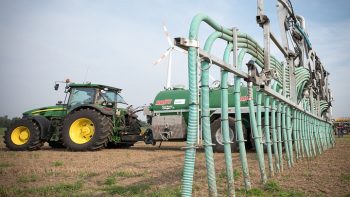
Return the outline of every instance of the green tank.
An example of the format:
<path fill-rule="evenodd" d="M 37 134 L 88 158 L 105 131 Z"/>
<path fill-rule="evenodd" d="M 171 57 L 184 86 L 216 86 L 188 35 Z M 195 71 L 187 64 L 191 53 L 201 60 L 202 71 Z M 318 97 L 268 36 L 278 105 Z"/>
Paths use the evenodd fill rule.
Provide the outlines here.
<path fill-rule="evenodd" d="M 183 88 L 175 87 L 176 88 L 160 91 L 149 108 L 150 112 L 148 119 L 152 129 L 153 137 L 153 141 L 172 141 L 170 140 L 182 141 L 186 140 L 186 133 L 188 121 L 189 101 L 189 90 Z M 215 121 L 220 122 L 212 125 L 220 126 L 221 118 L 221 91 L 220 87 L 210 88 L 209 98 L 210 96 L 210 104 L 211 122 L 214 123 Z M 243 122 L 245 128 L 250 128 L 248 110 L 248 102 L 247 87 L 243 86 L 241 88 L 241 97 L 240 97 Z M 235 112 L 234 107 L 234 86 L 229 86 L 228 91 L 229 110 L 231 134 L 233 141 L 235 128 L 234 123 Z M 219 133 L 221 135 L 220 129 L 215 127 L 216 128 L 212 128 L 214 143 L 222 144 Z M 244 129 L 246 138 L 250 132 Z M 254 97 L 256 97 L 255 90 L 254 88 Z"/>
<path fill-rule="evenodd" d="M 185 120 L 187 124 L 187 114 L 189 106 L 188 100 L 189 98 L 189 90 L 182 88 L 173 88 L 175 89 L 164 90 L 158 93 L 155 98 L 154 101 L 149 108 L 153 113 L 161 115 L 171 115 L 176 114 L 180 112 L 185 116 Z M 210 88 L 210 105 L 211 111 L 214 111 L 221 108 L 221 88 Z M 241 98 L 240 96 L 241 103 L 241 107 L 248 107 L 247 87 L 243 86 L 241 88 Z M 234 90 L 234 86 L 229 86 L 228 91 L 228 99 L 229 105 L 232 109 L 234 106 L 234 99 L 233 94 Z M 255 91 L 254 87 L 254 97 L 256 97 Z"/>

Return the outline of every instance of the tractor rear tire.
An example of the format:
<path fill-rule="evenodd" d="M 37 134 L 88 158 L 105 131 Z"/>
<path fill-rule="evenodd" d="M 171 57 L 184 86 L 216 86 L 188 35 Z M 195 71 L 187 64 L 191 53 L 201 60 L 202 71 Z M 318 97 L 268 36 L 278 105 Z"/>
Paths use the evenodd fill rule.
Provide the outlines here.
<path fill-rule="evenodd" d="M 101 149 L 105 147 L 108 141 L 109 136 L 113 133 L 113 127 L 111 119 L 105 115 L 102 114 L 94 109 L 88 109 L 81 109 L 74 112 L 68 115 L 67 116 L 64 121 L 62 133 L 62 138 L 63 144 L 68 150 L 75 151 L 92 151 Z"/>
<path fill-rule="evenodd" d="M 17 121 L 13 124 L 11 125 L 9 129 L 5 131 L 4 139 L 4 143 L 5 143 L 7 148 L 11 150 L 17 151 L 21 151 L 30 150 L 28 151 L 36 150 L 41 149 L 39 148 L 43 145 L 43 141 L 40 138 L 40 129 L 37 123 L 30 119 L 24 118 Z"/>
<path fill-rule="evenodd" d="M 213 145 L 213 151 L 222 153 L 224 152 L 223 137 L 221 131 L 221 120 L 222 119 L 218 118 L 211 124 L 211 130 L 212 136 L 211 134 Z M 230 117 L 229 116 L 228 122 L 229 120 L 229 129 L 230 141 L 234 142 L 231 145 L 231 152 L 238 152 L 239 148 L 239 146 L 236 142 L 235 122 L 234 118 Z"/>

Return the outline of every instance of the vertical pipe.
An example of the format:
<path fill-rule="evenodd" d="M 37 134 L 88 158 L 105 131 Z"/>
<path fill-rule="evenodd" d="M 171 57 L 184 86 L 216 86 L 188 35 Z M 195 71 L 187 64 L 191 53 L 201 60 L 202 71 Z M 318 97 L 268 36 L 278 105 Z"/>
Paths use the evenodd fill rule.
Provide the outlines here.
<path fill-rule="evenodd" d="M 327 141 L 327 145 L 329 145 L 326 147 L 331 148 L 332 144 L 331 139 L 331 135 L 328 125 L 326 127 L 326 133 L 327 139 L 326 137 Z"/>
<path fill-rule="evenodd" d="M 241 163 L 245 186 L 246 191 L 251 189 L 251 184 L 250 180 L 248 164 L 246 154 L 245 141 L 243 133 L 242 120 L 241 114 L 240 89 L 241 78 L 236 76 L 234 78 L 234 89 L 235 119 L 235 123 L 237 134 L 239 146 L 240 155 L 240 159 Z M 242 68 L 242 64 L 245 53 L 246 55 L 246 50 L 242 49 L 238 57 L 237 68 L 240 69 Z M 233 28 L 233 37 L 234 43 L 237 43 L 237 29 Z M 233 51 L 238 51 L 234 49 Z"/>
<path fill-rule="evenodd" d="M 210 117 L 210 109 L 209 102 L 210 104 L 209 95 L 209 70 L 210 66 L 208 61 L 204 61 L 201 66 L 201 101 L 202 123 L 202 131 L 204 140 L 204 144 L 206 164 L 208 183 L 209 192 L 210 196 L 217 196 L 217 192 L 215 170 L 215 164 L 213 156 L 212 140 L 211 136 Z M 213 44 L 223 33 L 217 32 L 213 32 L 208 38 L 205 43 L 204 47 L 204 51 L 210 52 Z M 223 139 L 224 143 L 229 142 L 229 132 L 227 118 L 226 119 L 226 123 L 222 123 L 222 132 L 224 140 Z M 231 167 L 227 167 L 232 171 L 232 159 L 226 160 L 226 165 Z M 227 108 L 222 110 L 222 114 L 227 117 Z M 227 182 L 233 185 L 232 176 L 227 176 L 230 180 Z M 225 82 L 225 79 L 221 80 Z M 229 152 L 231 155 L 231 149 Z M 227 82 L 227 75 L 226 80 Z M 226 96 L 227 98 L 227 91 Z"/>
<path fill-rule="evenodd" d="M 331 147 L 330 144 L 331 143 L 329 139 L 328 128 L 328 124 L 326 123 L 324 123 L 324 132 L 325 138 L 326 148 L 329 149 Z"/>
<path fill-rule="evenodd" d="M 228 111 L 228 90 L 227 92 L 228 87 L 227 83 L 228 73 L 227 71 L 221 70 L 221 111 L 222 109 L 221 116 L 221 127 L 223 138 L 224 149 L 226 168 L 227 177 L 228 189 L 228 196 L 233 196 L 235 195 L 234 186 L 233 171 L 232 162 L 231 149 L 231 145 L 229 133 Z"/>
<path fill-rule="evenodd" d="M 318 120 L 317 123 L 318 130 L 317 131 L 317 135 L 318 139 L 321 152 L 321 154 L 323 153 L 324 149 L 323 147 L 321 134 L 322 132 L 322 122 Z"/>
<path fill-rule="evenodd" d="M 209 192 L 210 196 L 217 196 L 216 182 L 215 171 L 215 166 L 213 157 L 212 140 L 211 135 L 210 120 L 209 97 L 209 66 L 208 62 L 203 62 L 202 66 L 201 85 L 202 86 L 201 91 L 201 97 L 202 130 L 204 142 L 204 146 L 206 159 L 206 163 Z"/>
<path fill-rule="evenodd" d="M 321 135 L 322 137 L 323 149 L 326 150 L 327 150 L 325 138 L 325 133 L 326 129 L 325 124 L 326 123 L 322 122 L 322 131 Z"/>
<path fill-rule="evenodd" d="M 300 161 L 304 156 L 302 145 L 301 134 L 301 113 L 299 110 L 297 113 L 297 119 L 298 117 L 297 122 L 298 129 L 297 131 L 298 145 L 299 157 Z"/>
<path fill-rule="evenodd" d="M 221 123 L 221 128 L 223 136 L 224 151 L 225 157 L 226 169 L 228 188 L 228 196 L 235 196 L 234 184 L 233 171 L 232 163 L 231 146 L 230 138 L 229 133 L 228 109 L 228 82 L 227 84 L 228 78 L 228 72 L 224 70 L 221 70 Z M 227 47 L 225 48 L 231 47 L 227 45 Z"/>
<path fill-rule="evenodd" d="M 283 163 L 282 146 L 282 137 L 281 120 L 282 106 L 281 102 L 278 103 L 277 120 L 277 135 L 278 147 L 279 163 L 281 171 L 283 172 Z"/>
<path fill-rule="evenodd" d="M 307 157 L 309 158 L 312 157 L 312 156 L 309 143 L 308 130 L 309 128 L 308 117 L 305 113 L 304 115 L 305 119 L 305 134 L 304 132 L 305 140 L 305 144 L 307 153 Z"/>
<path fill-rule="evenodd" d="M 198 108 L 197 97 L 198 93 L 197 84 L 197 66 L 196 68 L 197 60 L 197 51 L 195 47 L 189 47 L 188 54 L 188 64 L 189 86 L 190 97 L 189 100 L 189 113 L 187 133 L 186 147 L 185 154 L 183 174 L 182 183 L 182 196 L 187 197 L 192 195 L 193 176 L 194 172 L 196 151 L 195 147 L 196 143 L 198 126 Z"/>
<path fill-rule="evenodd" d="M 267 179 L 266 176 L 265 171 L 265 167 L 263 155 L 262 156 L 263 152 L 261 149 L 261 137 L 259 134 L 255 117 L 255 113 L 254 109 L 253 100 L 249 100 L 248 105 L 249 103 L 249 110 L 250 120 L 253 132 L 254 138 L 253 136 L 256 149 L 257 158 L 259 163 L 259 167 L 261 176 L 261 180 L 263 184 L 265 184 Z"/>
<path fill-rule="evenodd" d="M 269 112 L 270 105 L 269 98 L 270 100 L 269 96 L 266 95 L 265 98 L 264 109 L 265 107 L 264 118 L 264 129 L 265 135 L 266 141 L 265 139 L 267 150 L 268 159 L 269 169 L 269 173 L 270 177 L 273 177 L 274 175 L 273 163 L 271 146 L 270 133 L 270 128 L 269 121 L 270 123 Z"/>
<path fill-rule="evenodd" d="M 318 124 L 319 120 L 315 119 L 314 120 L 314 136 L 317 148 L 318 154 L 319 155 L 323 154 L 322 153 L 320 142 L 318 138 L 318 134 L 319 130 Z"/>
<path fill-rule="evenodd" d="M 328 123 L 327 126 L 328 124 L 328 131 L 330 138 L 330 144 L 331 142 L 330 146 L 331 148 L 334 147 L 335 143 L 332 130 L 331 124 Z"/>
<path fill-rule="evenodd" d="M 262 101 L 262 94 L 261 92 L 257 92 L 257 112 L 256 110 L 257 118 L 257 126 L 259 134 L 260 137 L 261 135 L 260 141 L 260 145 L 262 153 L 263 159 L 264 157 L 264 145 L 265 141 L 262 130 L 262 105 L 261 107 Z"/>
<path fill-rule="evenodd" d="M 308 148 L 307 137 L 307 122 L 306 115 L 304 114 L 302 114 L 303 120 L 303 133 L 302 131 L 303 138 L 303 142 L 307 158 L 310 158 L 309 147 Z"/>
<path fill-rule="evenodd" d="M 326 132 L 326 125 L 323 121 L 322 124 L 322 131 L 321 135 L 322 133 L 322 138 L 323 148 L 326 152 L 327 149 L 326 138 L 325 134 Z"/>
<path fill-rule="evenodd" d="M 316 127 L 315 118 L 312 117 L 311 120 L 311 124 L 312 128 L 311 132 L 312 142 L 314 150 L 315 157 L 316 155 L 317 157 L 318 151 L 317 142 L 317 138 L 314 137 L 316 137 L 315 132 L 316 134 Z"/>
<path fill-rule="evenodd" d="M 305 115 L 305 125 L 306 131 L 305 129 L 306 143 L 307 149 L 309 153 L 309 157 L 312 157 L 312 153 L 310 144 L 309 131 L 309 116 L 307 115 Z"/>
<path fill-rule="evenodd" d="M 306 156 L 306 152 L 304 144 L 304 134 L 303 136 L 304 128 L 304 119 L 303 114 L 301 111 L 299 114 L 300 122 L 299 120 L 300 124 L 300 133 L 299 131 L 300 138 L 300 142 L 301 154 L 302 158 L 305 158 Z"/>
<path fill-rule="evenodd" d="M 310 134 L 311 142 L 313 150 L 314 155 L 316 158 L 317 154 L 315 143 L 315 139 L 314 137 L 315 135 L 314 136 L 315 129 L 314 118 L 312 118 L 314 117 L 310 118 L 311 123 L 310 126 L 311 127 Z"/>
<path fill-rule="evenodd" d="M 286 114 L 286 106 L 283 106 L 282 109 L 282 127 L 283 139 L 286 155 L 287 162 L 288 164 L 289 169 L 291 166 L 289 151 L 288 139 L 287 135 Z"/>
<path fill-rule="evenodd" d="M 297 136 L 297 132 L 298 128 L 297 124 L 298 120 L 297 115 L 297 110 L 295 110 L 297 109 L 293 110 L 293 132 L 292 130 L 294 145 L 296 147 L 294 147 L 296 154 L 296 159 L 298 162 L 299 158 L 298 142 Z"/>
<path fill-rule="evenodd" d="M 294 136 L 294 145 L 295 147 L 294 146 L 296 157 L 296 161 L 299 161 L 300 160 L 300 156 L 299 141 L 299 113 L 296 108 L 293 113 L 294 113 L 294 115 L 295 129 L 293 132 Z"/>
<path fill-rule="evenodd" d="M 262 183 L 265 184 L 267 180 L 265 172 L 265 166 L 264 162 L 263 151 L 259 149 L 261 149 L 261 135 L 259 135 L 259 133 L 255 116 L 254 104 L 253 97 L 253 85 L 251 81 L 249 82 L 248 83 L 248 97 L 249 113 L 251 125 L 253 133 L 253 137 L 256 149 L 257 157 L 259 165 L 260 172 L 261 178 Z M 253 65 L 248 65 L 248 74 L 251 78 L 252 71 L 251 73 L 251 66 Z"/>
<path fill-rule="evenodd" d="M 331 147 L 334 147 L 335 145 L 335 141 L 333 133 L 332 125 L 328 123 L 327 126 L 328 124 L 328 128 L 331 140 Z"/>
<path fill-rule="evenodd" d="M 276 128 L 276 99 L 272 98 L 271 111 L 271 125 L 272 141 L 274 153 L 274 156 L 275 164 L 277 172 L 280 172 L 279 158 L 278 149 L 278 144 Z M 276 89 L 277 85 L 277 83 L 275 83 L 273 87 L 274 91 Z"/>
<path fill-rule="evenodd" d="M 306 122 L 308 122 L 307 127 L 308 125 L 308 134 L 307 132 L 308 137 L 309 149 L 312 157 L 313 157 L 317 156 L 313 153 L 315 153 L 312 141 L 312 137 L 311 135 L 312 131 L 312 127 L 310 119 L 312 118 L 309 116 L 307 116 L 308 121 Z"/>
<path fill-rule="evenodd" d="M 292 132 L 291 117 L 292 119 L 291 114 L 291 108 L 289 107 L 288 106 L 286 111 L 287 119 L 287 138 L 289 154 L 289 160 L 291 167 L 294 165 L 293 154 L 292 137 Z"/>

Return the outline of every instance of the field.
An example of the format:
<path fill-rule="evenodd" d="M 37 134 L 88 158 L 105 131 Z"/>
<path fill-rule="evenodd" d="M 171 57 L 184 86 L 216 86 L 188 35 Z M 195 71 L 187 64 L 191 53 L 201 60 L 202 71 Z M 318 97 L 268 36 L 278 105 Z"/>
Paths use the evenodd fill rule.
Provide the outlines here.
<path fill-rule="evenodd" d="M 164 143 L 160 149 L 156 146 L 151 146 L 140 143 L 129 149 L 110 149 L 94 152 L 68 152 L 62 148 L 54 150 L 45 145 L 41 151 L 27 152 L 18 152 L 8 151 L 1 140 L 0 147 L 0 196 L 155 196 L 179 196 L 181 191 L 181 178 L 184 152 L 181 148 L 184 143 Z M 347 135 L 337 140 L 336 147 L 328 150 L 323 154 L 312 160 L 304 160 L 297 163 L 294 168 L 288 169 L 285 165 L 285 171 L 270 179 L 266 185 L 262 185 L 259 181 L 259 174 L 254 152 L 248 153 L 248 160 L 253 189 L 246 193 L 243 189 L 243 182 L 238 153 L 233 155 L 235 184 L 237 196 L 350 196 L 350 136 Z M 195 179 L 193 196 L 207 196 L 207 185 L 205 167 L 204 152 L 200 149 L 197 155 Z M 225 196 L 226 186 L 224 158 L 222 153 L 215 154 L 216 174 L 219 193 Z"/>

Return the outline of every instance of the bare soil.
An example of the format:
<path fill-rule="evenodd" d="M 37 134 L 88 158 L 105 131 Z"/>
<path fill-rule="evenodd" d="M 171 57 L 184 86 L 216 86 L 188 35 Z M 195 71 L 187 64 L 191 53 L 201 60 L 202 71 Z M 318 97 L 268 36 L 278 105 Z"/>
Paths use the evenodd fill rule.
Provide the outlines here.
<path fill-rule="evenodd" d="M 180 191 L 184 154 L 184 150 L 180 148 L 186 144 L 179 142 L 164 142 L 162 147 L 146 145 L 141 142 L 128 149 L 109 149 L 93 152 L 70 152 L 63 149 L 52 149 L 46 145 L 40 151 L 26 152 L 15 152 L 6 150 L 4 142 L 0 142 L 0 196 L 45 196 L 49 195 L 60 196 L 178 196 Z M 252 187 L 263 192 L 259 193 L 244 193 L 243 180 L 238 153 L 233 154 L 233 160 L 235 172 L 235 185 L 237 196 L 259 196 L 350 196 L 350 136 L 346 135 L 342 138 L 337 138 L 335 147 L 327 150 L 322 154 L 313 159 L 304 159 L 296 162 L 294 167 L 289 168 L 284 160 L 284 171 L 268 179 L 277 184 L 279 192 L 270 192 L 265 190 L 265 186 L 261 184 L 257 161 L 254 151 L 247 154 Z M 193 196 L 207 196 L 207 181 L 205 163 L 205 156 L 203 150 L 199 150 L 197 154 Z M 219 193 L 224 197 L 226 192 L 225 165 L 224 153 L 215 153 L 216 174 Z M 60 193 L 60 188 L 66 192 Z"/>

